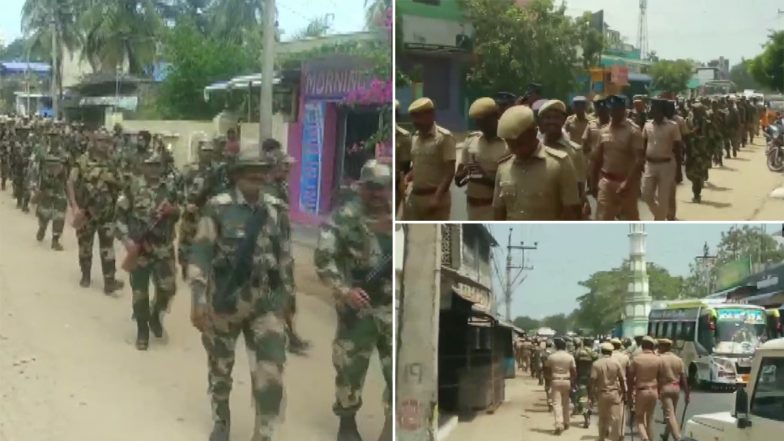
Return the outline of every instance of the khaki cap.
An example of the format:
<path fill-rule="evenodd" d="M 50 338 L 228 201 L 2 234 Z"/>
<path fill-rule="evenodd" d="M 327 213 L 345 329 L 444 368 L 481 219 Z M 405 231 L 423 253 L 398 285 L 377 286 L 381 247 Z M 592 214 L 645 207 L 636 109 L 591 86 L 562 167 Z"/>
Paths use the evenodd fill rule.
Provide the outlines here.
<path fill-rule="evenodd" d="M 480 119 L 492 114 L 498 110 L 495 100 L 490 98 L 484 97 L 478 99 L 472 103 L 469 109 L 469 117 L 473 119 Z"/>
<path fill-rule="evenodd" d="M 550 100 L 545 103 L 539 108 L 539 113 L 540 115 L 550 110 L 555 110 L 565 114 L 566 112 L 566 104 L 559 100 Z"/>
<path fill-rule="evenodd" d="M 670 346 L 673 344 L 672 340 L 671 340 L 667 338 L 661 338 L 663 339 L 658 339 L 658 344 L 661 345 L 665 345 Z"/>
<path fill-rule="evenodd" d="M 408 109 L 408 113 L 414 113 L 434 110 L 434 104 L 432 100 L 428 98 L 424 97 L 413 101 Z"/>
<path fill-rule="evenodd" d="M 620 339 L 616 338 L 612 338 L 609 342 L 613 345 L 615 346 L 622 345 L 622 343 Z"/>
<path fill-rule="evenodd" d="M 535 124 L 534 114 L 532 110 L 526 106 L 518 105 L 508 108 L 501 117 L 498 124 L 498 136 L 504 139 L 517 139 L 523 133 Z"/>
<path fill-rule="evenodd" d="M 600 345 L 600 349 L 603 351 L 607 352 L 611 352 L 614 350 L 614 346 L 610 343 L 609 342 L 605 342 Z"/>
<path fill-rule="evenodd" d="M 400 105 L 399 99 L 398 101 L 396 98 L 395 103 L 395 108 L 396 110 L 399 109 Z"/>
<path fill-rule="evenodd" d="M 649 336 L 644 336 L 642 340 L 643 342 L 647 342 L 654 345 L 656 344 L 656 340 Z"/>

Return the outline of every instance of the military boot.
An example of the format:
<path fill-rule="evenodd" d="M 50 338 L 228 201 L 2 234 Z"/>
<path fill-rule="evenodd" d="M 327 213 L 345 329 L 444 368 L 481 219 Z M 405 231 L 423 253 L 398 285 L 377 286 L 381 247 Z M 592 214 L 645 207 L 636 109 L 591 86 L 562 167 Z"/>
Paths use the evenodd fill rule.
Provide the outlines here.
<path fill-rule="evenodd" d="M 53 237 L 52 239 L 51 248 L 56 251 L 63 251 L 64 249 L 62 245 L 61 245 L 59 241 L 59 237 Z"/>
<path fill-rule="evenodd" d="M 349 416 L 342 416 L 340 420 L 339 430 L 337 436 L 337 441 L 363 441 L 360 435 L 356 424 L 355 415 L 351 415 Z"/>
<path fill-rule="evenodd" d="M 161 317 L 162 312 L 158 306 L 154 306 L 150 315 L 149 326 L 150 330 L 156 338 L 162 338 L 163 334 L 163 330 L 162 326 Z"/>
<path fill-rule="evenodd" d="M 39 225 L 39 227 L 36 236 L 36 240 L 39 242 L 43 241 L 44 237 L 45 237 L 46 227 L 45 225 Z"/>
<path fill-rule="evenodd" d="M 138 350 L 147 350 L 149 343 L 149 319 L 150 313 L 149 308 L 149 304 L 147 300 L 139 300 L 133 307 L 134 316 L 137 324 L 137 335 L 135 345 Z"/>
<path fill-rule="evenodd" d="M 90 262 L 85 261 L 81 261 L 80 264 L 81 269 L 82 277 L 80 281 L 80 286 L 87 289 L 91 284 L 91 267 Z"/>
<path fill-rule="evenodd" d="M 229 441 L 229 436 L 230 432 L 228 424 L 223 422 L 216 422 L 210 435 L 209 441 Z"/>
<path fill-rule="evenodd" d="M 124 282 L 113 277 L 105 278 L 104 293 L 107 295 L 111 295 L 112 293 L 121 289 L 124 287 Z"/>
<path fill-rule="evenodd" d="M 392 441 L 392 425 L 391 416 L 387 416 L 385 419 L 384 425 L 377 441 Z"/>

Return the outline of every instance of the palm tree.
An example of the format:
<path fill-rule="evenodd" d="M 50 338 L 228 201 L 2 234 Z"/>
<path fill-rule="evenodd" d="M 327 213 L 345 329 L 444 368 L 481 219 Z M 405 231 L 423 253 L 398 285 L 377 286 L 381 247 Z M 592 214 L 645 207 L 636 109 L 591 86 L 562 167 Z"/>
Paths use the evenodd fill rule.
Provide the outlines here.
<path fill-rule="evenodd" d="M 27 38 L 29 46 L 27 48 L 28 53 L 35 51 L 46 53 L 51 61 L 52 47 L 52 33 L 53 29 L 58 43 L 56 49 L 56 63 L 52 63 L 55 83 L 59 97 L 62 95 L 62 72 L 64 49 L 72 52 L 82 46 L 82 38 L 77 23 L 77 14 L 80 9 L 82 0 L 26 0 L 22 9 L 22 28 Z"/>
<path fill-rule="evenodd" d="M 161 17 L 167 24 L 171 26 L 184 19 L 190 20 L 195 24 L 202 34 L 206 34 L 209 24 L 207 18 L 206 12 L 212 0 L 155 0 L 155 4 Z"/>
<path fill-rule="evenodd" d="M 366 28 L 370 29 L 382 27 L 388 9 L 392 7 L 392 0 L 364 0 L 364 6 L 366 10 Z"/>
<path fill-rule="evenodd" d="M 214 0 L 211 4 L 208 10 L 211 25 L 210 27 L 215 38 L 224 41 L 238 43 L 242 42 L 247 31 L 259 32 L 262 14 L 262 2 L 258 0 Z"/>
<path fill-rule="evenodd" d="M 295 34 L 294 39 L 297 40 L 309 38 L 316 38 L 325 36 L 331 30 L 331 15 L 328 14 L 321 17 L 317 17 L 311 20 L 307 26 L 302 30 Z"/>
<path fill-rule="evenodd" d="M 81 0 L 86 3 L 81 21 L 85 34 L 84 55 L 95 70 L 111 71 L 127 62 L 130 74 L 142 74 L 145 68 L 154 62 L 158 44 L 163 28 L 163 22 L 154 0 Z"/>

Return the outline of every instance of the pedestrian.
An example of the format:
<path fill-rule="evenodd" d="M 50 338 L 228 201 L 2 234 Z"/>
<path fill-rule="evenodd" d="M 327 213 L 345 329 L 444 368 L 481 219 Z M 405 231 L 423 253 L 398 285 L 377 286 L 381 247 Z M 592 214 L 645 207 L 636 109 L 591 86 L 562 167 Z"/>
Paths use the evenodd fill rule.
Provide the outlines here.
<path fill-rule="evenodd" d="M 543 135 L 542 143 L 547 147 L 566 153 L 576 173 L 578 193 L 582 204 L 582 215 L 585 220 L 590 219 L 590 206 L 587 200 L 586 193 L 587 167 L 586 158 L 581 145 L 573 142 L 566 136 L 563 128 L 566 120 L 566 106 L 562 101 L 556 100 L 549 100 L 539 109 L 538 118 L 538 124 L 539 130 Z"/>
<path fill-rule="evenodd" d="M 51 151 L 46 155 L 43 167 L 39 174 L 31 178 L 31 199 L 37 204 L 36 213 L 39 226 L 36 239 L 40 242 L 44 239 L 50 220 L 52 224 L 52 234 L 51 249 L 58 251 L 63 250 L 60 240 L 64 227 L 67 207 L 66 182 L 67 177 L 65 166 L 65 159 L 55 151 Z"/>
<path fill-rule="evenodd" d="M 592 364 L 591 370 L 589 394 L 592 402 L 598 403 L 598 441 L 608 440 L 615 441 L 623 440 L 623 428 L 622 413 L 627 391 L 624 371 L 620 364 L 612 356 L 614 348 L 611 343 L 604 343 L 600 345 L 601 357 Z"/>
<path fill-rule="evenodd" d="M 411 133 L 402 127 L 397 123 L 401 120 L 400 115 L 400 103 L 396 99 L 395 104 L 395 192 L 396 198 L 395 205 L 396 209 L 402 210 L 401 204 L 405 195 L 405 177 L 411 169 Z"/>
<path fill-rule="evenodd" d="M 645 336 L 642 341 L 643 352 L 635 357 L 629 366 L 628 382 L 629 386 L 629 396 L 628 401 L 634 408 L 636 427 L 643 441 L 653 441 L 653 417 L 660 387 L 660 379 L 662 375 L 662 361 L 658 355 L 654 353 L 655 340 L 649 336 Z"/>
<path fill-rule="evenodd" d="M 601 123 L 605 105 L 609 109 L 610 121 L 599 129 L 591 168 L 597 207 L 596 220 L 615 220 L 619 218 L 629 221 L 639 220 L 638 200 L 641 165 L 644 157 L 641 133 L 626 117 L 625 100 L 622 96 L 611 96 L 605 102 L 599 101 L 597 108 Z"/>
<path fill-rule="evenodd" d="M 499 121 L 498 133 L 501 138 L 505 139 L 511 154 L 500 161 L 495 184 L 493 202 L 496 220 L 578 220 L 581 216 L 581 201 L 577 185 L 578 179 L 575 170 L 566 153 L 545 146 L 537 139 L 537 131 L 533 111 L 525 106 L 513 106 L 506 111 Z"/>
<path fill-rule="evenodd" d="M 91 276 L 93 245 L 96 233 L 98 236 L 101 263 L 104 280 L 104 293 L 109 295 L 123 287 L 124 283 L 116 278 L 116 266 L 114 250 L 115 226 L 115 205 L 121 191 L 123 182 L 120 172 L 110 159 L 110 147 L 113 139 L 108 132 L 100 131 L 93 135 L 90 149 L 77 160 L 75 166 L 71 169 L 67 183 L 68 198 L 73 215 L 73 225 L 77 232 L 79 251 L 79 263 L 81 271 L 80 287 L 88 288 L 91 283 Z"/>
<path fill-rule="evenodd" d="M 208 355 L 209 385 L 213 424 L 210 441 L 228 441 L 231 424 L 229 399 L 232 383 L 231 372 L 234 364 L 236 340 L 242 332 L 249 354 L 253 356 L 251 377 L 256 416 L 252 441 L 270 441 L 282 411 L 283 389 L 283 374 L 285 362 L 285 330 L 284 313 L 291 288 L 285 286 L 291 256 L 287 255 L 290 246 L 284 243 L 272 198 L 262 191 L 274 166 L 272 159 L 262 155 L 258 144 L 241 149 L 229 172 L 233 185 L 229 190 L 211 198 L 203 209 L 189 259 L 192 300 L 191 321 L 202 334 L 202 342 Z"/>
<path fill-rule="evenodd" d="M 534 103 L 543 99 L 543 89 L 542 85 L 536 82 L 532 82 L 527 85 L 525 94 L 519 98 L 516 104 L 519 105 L 524 105 L 530 107 L 532 107 Z"/>
<path fill-rule="evenodd" d="M 681 391 L 683 391 L 686 405 L 690 403 L 690 392 L 682 359 L 671 351 L 672 341 L 666 338 L 658 340 L 658 344 L 661 363 L 660 394 L 663 415 L 669 432 L 673 437 L 675 441 L 680 441 L 681 437 L 680 427 L 677 417 L 677 406 Z"/>
<path fill-rule="evenodd" d="M 672 188 L 675 184 L 677 163 L 675 159 L 678 149 L 682 148 L 682 140 L 680 130 L 676 124 L 665 118 L 666 113 L 667 101 L 663 99 L 653 99 L 651 110 L 652 120 L 647 122 L 643 130 L 643 142 L 645 150 L 645 163 L 642 181 L 642 198 L 647 204 L 655 219 L 662 221 L 667 219 L 672 193 Z"/>
<path fill-rule="evenodd" d="M 469 107 L 469 117 L 474 120 L 480 130 L 469 134 L 459 150 L 455 180 L 457 186 L 466 186 L 466 199 L 468 211 L 468 220 L 475 221 L 493 221 L 493 193 L 499 160 L 509 155 L 506 142 L 497 136 L 498 122 L 500 116 L 496 102 L 490 98 L 479 98 Z"/>
<path fill-rule="evenodd" d="M 570 429 L 570 392 L 575 383 L 577 374 L 576 369 L 576 363 L 574 357 L 566 351 L 566 342 L 561 338 L 556 338 L 554 342 L 556 351 L 547 358 L 544 365 L 546 377 L 550 379 L 552 402 L 555 420 L 555 434 L 559 436 L 562 431 Z"/>
<path fill-rule="evenodd" d="M 565 131 L 569 134 L 569 140 L 581 146 L 587 157 L 590 153 L 590 149 L 589 151 L 584 144 L 584 137 L 590 121 L 586 114 L 587 104 L 587 99 L 583 96 L 577 96 L 573 98 L 572 103 L 574 114 L 567 117 L 564 126 Z"/>
<path fill-rule="evenodd" d="M 715 99 L 710 99 L 710 111 L 706 114 L 711 124 L 711 133 L 712 135 L 709 141 L 709 146 L 712 156 L 713 164 L 717 166 L 723 166 L 723 148 L 725 141 L 724 134 L 726 123 L 726 116 L 720 108 L 719 105 L 719 101 Z"/>
<path fill-rule="evenodd" d="M 451 132 L 435 123 L 435 109 L 433 101 L 428 98 L 422 98 L 413 102 L 409 107 L 409 112 L 416 130 L 412 138 L 411 152 L 412 162 L 412 169 L 406 180 L 412 184 L 406 198 L 403 215 L 405 220 L 449 220 L 451 205 L 450 188 L 455 172 L 456 150 L 456 142 Z"/>
<path fill-rule="evenodd" d="M 136 349 L 141 350 L 148 350 L 150 330 L 156 338 L 163 338 L 162 314 L 168 311 L 170 303 L 176 292 L 176 268 L 174 242 L 176 237 L 175 228 L 181 213 L 179 203 L 181 196 L 163 176 L 164 166 L 162 158 L 156 153 L 151 153 L 141 166 L 142 176 L 134 176 L 132 181 L 128 185 L 128 190 L 119 197 L 117 204 L 117 238 L 124 245 L 127 253 L 125 269 L 130 272 L 130 283 L 132 291 L 132 309 L 137 326 Z M 155 289 L 155 300 L 150 304 L 149 285 L 151 281 Z M 130 262 L 128 256 L 132 256 Z"/>
<path fill-rule="evenodd" d="M 332 410 L 340 419 L 337 441 L 360 441 L 355 418 L 362 404 L 363 387 L 371 355 L 377 349 L 386 386 L 384 393 L 385 422 L 379 441 L 392 441 L 392 310 L 393 306 L 392 277 L 393 269 L 392 222 L 390 202 L 393 180 L 390 168 L 371 159 L 362 168 L 360 183 L 359 198 L 353 198 L 334 212 L 330 220 L 322 226 L 314 261 L 319 278 L 331 289 L 335 297 L 338 320 L 338 328 L 333 344 L 333 361 L 336 371 L 336 398 Z"/>
<path fill-rule="evenodd" d="M 705 183 L 708 179 L 708 171 L 710 167 L 712 155 L 709 146 L 709 140 L 714 139 L 712 122 L 706 118 L 704 106 L 700 103 L 697 103 L 692 106 L 693 113 L 690 120 L 690 124 L 693 128 L 691 142 L 686 153 L 686 175 L 692 184 L 693 202 L 697 203 L 701 202 L 701 192 Z"/>

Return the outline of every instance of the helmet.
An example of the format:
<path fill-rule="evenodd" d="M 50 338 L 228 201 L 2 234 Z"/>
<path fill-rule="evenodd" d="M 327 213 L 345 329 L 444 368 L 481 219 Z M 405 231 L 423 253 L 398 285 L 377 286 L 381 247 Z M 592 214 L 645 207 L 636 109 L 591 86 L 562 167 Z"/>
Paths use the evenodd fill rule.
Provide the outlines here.
<path fill-rule="evenodd" d="M 359 181 L 362 184 L 373 184 L 385 186 L 390 186 L 392 182 L 392 173 L 389 166 L 381 163 L 374 159 L 371 159 L 364 164 L 361 170 Z"/>

